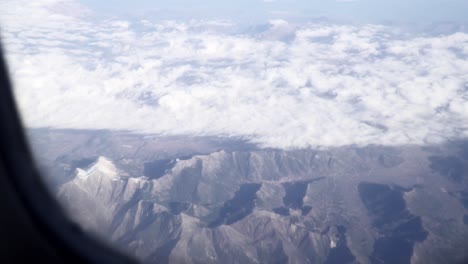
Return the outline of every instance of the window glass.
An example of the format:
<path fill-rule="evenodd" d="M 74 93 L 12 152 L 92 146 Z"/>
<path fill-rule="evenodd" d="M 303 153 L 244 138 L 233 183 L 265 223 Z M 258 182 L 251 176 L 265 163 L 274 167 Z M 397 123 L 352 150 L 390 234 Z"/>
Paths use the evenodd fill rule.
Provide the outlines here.
<path fill-rule="evenodd" d="M 44 180 L 70 217 L 85 230 L 147 263 L 455 263 L 468 259 L 468 18 L 468 2 L 461 0 L 394 1 L 342 0 L 139 1 L 42 0 L 38 1 L 0 0 L 1 39 L 14 86 L 14 93 L 32 149 Z"/>

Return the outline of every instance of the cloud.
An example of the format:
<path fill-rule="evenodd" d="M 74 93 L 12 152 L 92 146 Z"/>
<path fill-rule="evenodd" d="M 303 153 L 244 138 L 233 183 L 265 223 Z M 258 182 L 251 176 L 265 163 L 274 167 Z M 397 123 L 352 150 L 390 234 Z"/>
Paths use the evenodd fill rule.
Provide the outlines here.
<path fill-rule="evenodd" d="M 460 32 L 438 36 L 406 34 L 398 29 L 375 25 L 358 26 L 315 23 L 292 26 L 283 21 L 275 21 L 266 31 L 240 34 L 231 23 L 211 21 L 194 21 L 188 22 L 166 21 L 157 23 L 99 19 L 84 12 L 68 12 L 67 8 L 78 10 L 74 2 L 57 0 L 39 4 L 25 4 L 23 9 L 11 9 L 9 5 L 18 3 L 3 2 L 0 13 L 0 21 L 3 26 L 2 36 L 15 86 L 15 92 L 26 126 L 33 127 L 78 128 L 87 129 L 120 129 L 165 135 L 205 135 L 242 137 L 266 147 L 290 148 L 374 144 L 424 144 L 468 136 L 468 34 Z"/>

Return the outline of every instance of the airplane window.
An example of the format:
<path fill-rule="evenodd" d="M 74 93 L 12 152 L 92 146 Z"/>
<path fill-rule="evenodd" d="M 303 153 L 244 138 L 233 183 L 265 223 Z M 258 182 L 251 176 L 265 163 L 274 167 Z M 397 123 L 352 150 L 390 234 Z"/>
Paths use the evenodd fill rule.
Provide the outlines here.
<path fill-rule="evenodd" d="M 468 259 L 468 18 L 468 2 L 461 0 L 394 1 L 348 0 L 304 0 L 176 1 L 2 0 L 0 4 L 0 34 L 24 127 L 43 180 L 71 219 L 89 233 L 146 263 L 459 263 Z"/>

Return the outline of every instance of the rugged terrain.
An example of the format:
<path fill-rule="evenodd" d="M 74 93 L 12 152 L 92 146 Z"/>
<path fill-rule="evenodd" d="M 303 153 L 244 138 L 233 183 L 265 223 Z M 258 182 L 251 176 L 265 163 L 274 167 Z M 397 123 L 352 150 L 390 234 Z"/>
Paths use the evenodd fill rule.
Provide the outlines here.
<path fill-rule="evenodd" d="M 299 149 L 293 150 L 261 149 L 240 140 L 211 138 L 164 137 L 137 135 L 123 132 L 35 129 L 29 131 L 33 149 L 47 182 L 71 217 L 83 227 L 146 262 L 171 263 L 455 263 L 467 259 L 468 231 L 468 143 L 460 141 L 433 146 L 351 146 L 321 149 Z"/>

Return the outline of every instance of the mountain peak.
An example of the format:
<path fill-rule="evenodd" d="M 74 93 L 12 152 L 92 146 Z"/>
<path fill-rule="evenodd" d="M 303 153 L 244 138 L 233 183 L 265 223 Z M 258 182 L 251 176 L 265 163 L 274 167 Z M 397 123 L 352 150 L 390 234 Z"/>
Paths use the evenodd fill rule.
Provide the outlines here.
<path fill-rule="evenodd" d="M 77 168 L 77 177 L 82 178 L 88 178 L 89 176 L 100 175 L 104 175 L 107 177 L 112 178 L 116 178 L 118 174 L 118 171 L 114 163 L 109 159 L 103 156 L 100 156 L 92 166 L 87 169 L 85 169 Z"/>

